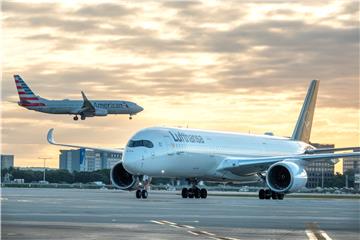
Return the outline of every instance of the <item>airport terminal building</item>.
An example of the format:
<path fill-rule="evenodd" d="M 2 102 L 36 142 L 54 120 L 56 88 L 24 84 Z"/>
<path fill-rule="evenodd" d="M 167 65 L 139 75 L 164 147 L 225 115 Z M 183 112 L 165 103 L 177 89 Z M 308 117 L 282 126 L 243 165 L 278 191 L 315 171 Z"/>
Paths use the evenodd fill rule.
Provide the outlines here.
<path fill-rule="evenodd" d="M 308 188 L 324 187 L 327 181 L 328 181 L 333 178 L 334 174 L 334 164 L 328 161 L 318 160 L 320 161 L 315 161 L 311 163 L 306 167 L 306 171 L 308 176 L 308 180 L 306 186 Z M 310 143 L 317 148 L 335 148 L 335 144 L 326 144 Z"/>
<path fill-rule="evenodd" d="M 14 166 L 14 155 L 9 155 L 1 154 L 1 169 L 7 169 Z"/>
<path fill-rule="evenodd" d="M 87 149 L 82 148 L 75 150 L 60 150 L 59 161 L 59 168 L 68 170 L 69 172 L 80 171 L 84 171 L 89 172 L 98 170 L 103 169 L 109 169 L 113 167 L 117 162 L 121 160 L 122 156 L 122 153 L 113 153 L 98 151 Z"/>
<path fill-rule="evenodd" d="M 343 171 L 344 173 L 348 171 L 349 170 L 354 170 L 355 173 L 360 173 L 360 158 L 358 157 L 353 157 L 349 158 L 345 158 L 343 161 Z"/>

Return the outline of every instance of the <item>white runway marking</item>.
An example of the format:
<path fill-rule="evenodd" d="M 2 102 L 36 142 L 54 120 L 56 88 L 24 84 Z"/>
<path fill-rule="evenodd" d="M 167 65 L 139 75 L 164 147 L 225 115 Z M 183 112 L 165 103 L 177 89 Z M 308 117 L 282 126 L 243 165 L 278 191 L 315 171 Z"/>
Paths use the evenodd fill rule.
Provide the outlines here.
<path fill-rule="evenodd" d="M 202 233 L 206 235 L 214 236 L 217 234 L 210 233 L 206 231 L 199 231 Z"/>
<path fill-rule="evenodd" d="M 175 228 L 182 228 L 180 226 L 172 224 L 168 225 Z"/>
<path fill-rule="evenodd" d="M 196 236 L 199 236 L 199 234 L 192 231 L 187 231 L 187 232 Z"/>
<path fill-rule="evenodd" d="M 307 237 L 308 235 L 309 240 L 317 240 L 317 239 L 315 235 L 312 231 L 308 230 L 305 230 Z"/>
<path fill-rule="evenodd" d="M 190 229 L 194 229 L 195 227 L 187 225 L 181 225 L 183 226 Z"/>
<path fill-rule="evenodd" d="M 311 223 L 307 223 L 306 226 L 307 229 L 305 230 L 306 234 L 309 239 L 310 240 L 332 240 L 325 231 L 319 229 L 319 227 L 317 223 L 313 222 Z"/>
<path fill-rule="evenodd" d="M 176 223 L 164 220 L 160 221 L 164 223 L 166 223 L 172 225 L 176 225 Z"/>
<path fill-rule="evenodd" d="M 321 230 L 319 231 L 322 236 L 327 240 L 332 240 L 328 235 L 327 233 Z"/>
<path fill-rule="evenodd" d="M 163 225 L 166 224 L 158 221 L 152 220 L 149 222 L 151 222 L 161 225 Z"/>
<path fill-rule="evenodd" d="M 208 238 L 216 240 L 240 240 L 239 238 L 225 237 L 220 236 L 216 236 L 216 234 L 205 231 L 201 231 L 189 230 L 187 232 L 193 235 L 198 236 L 205 236 Z M 165 220 L 160 220 L 158 221 L 154 220 L 150 220 L 150 222 L 161 225 L 165 225 L 180 229 L 195 229 L 195 227 L 188 225 L 181 225 L 174 222 L 172 222 Z"/>

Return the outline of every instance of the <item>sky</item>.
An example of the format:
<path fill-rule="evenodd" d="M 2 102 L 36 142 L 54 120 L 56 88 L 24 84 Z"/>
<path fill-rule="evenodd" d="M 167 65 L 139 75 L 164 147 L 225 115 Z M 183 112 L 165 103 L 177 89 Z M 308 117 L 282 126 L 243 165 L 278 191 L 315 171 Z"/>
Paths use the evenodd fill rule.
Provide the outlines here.
<path fill-rule="evenodd" d="M 49 128 L 55 128 L 56 141 L 101 147 L 123 147 L 132 135 L 144 127 L 157 126 L 173 126 L 263 134 L 268 131 L 280 136 L 290 136 L 294 127 L 309 84 L 312 79 L 320 79 L 320 85 L 311 138 L 312 143 L 333 143 L 338 147 L 359 145 L 360 132 L 359 127 L 359 6 L 357 1 L 185 1 L 10 1 L 4 0 L 2 4 L 2 46 L 1 113 L 2 153 L 15 155 L 15 166 L 42 166 L 43 162 L 39 157 L 50 157 L 46 164 L 50 167 L 58 167 L 59 148 L 46 143 L 46 135 Z M 84 91 L 90 99 L 114 99 L 134 101 L 146 109 L 131 120 L 122 115 L 92 118 L 75 122 L 70 115 L 50 115 L 27 110 L 16 105 L 18 98 L 13 78 L 13 74 L 20 74 L 36 94 L 49 99 L 81 99 L 80 90 Z"/>

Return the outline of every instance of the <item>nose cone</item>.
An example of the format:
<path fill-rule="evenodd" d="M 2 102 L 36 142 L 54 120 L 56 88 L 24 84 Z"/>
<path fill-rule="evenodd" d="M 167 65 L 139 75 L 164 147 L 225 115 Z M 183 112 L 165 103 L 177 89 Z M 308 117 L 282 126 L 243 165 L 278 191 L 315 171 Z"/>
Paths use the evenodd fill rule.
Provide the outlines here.
<path fill-rule="evenodd" d="M 126 170 L 132 174 L 136 174 L 135 175 L 139 173 L 140 169 L 139 170 L 140 164 L 140 158 L 139 158 L 132 152 L 126 152 L 123 157 L 123 165 Z"/>
<path fill-rule="evenodd" d="M 138 105 L 136 106 L 137 112 L 140 112 L 144 110 L 145 109 L 140 106 Z"/>

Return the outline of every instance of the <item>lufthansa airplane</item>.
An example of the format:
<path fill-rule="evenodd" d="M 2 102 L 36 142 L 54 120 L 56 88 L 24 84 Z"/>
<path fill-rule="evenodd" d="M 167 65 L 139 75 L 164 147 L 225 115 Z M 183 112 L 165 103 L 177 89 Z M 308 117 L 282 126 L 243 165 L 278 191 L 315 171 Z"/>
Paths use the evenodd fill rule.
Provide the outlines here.
<path fill-rule="evenodd" d="M 293 133 L 290 138 L 265 135 L 257 135 L 232 132 L 209 131 L 203 130 L 166 127 L 152 127 L 141 130 L 130 138 L 124 150 L 108 149 L 85 147 L 74 145 L 55 143 L 53 136 L 53 129 L 49 130 L 47 138 L 50 144 L 71 147 L 76 147 L 123 153 L 123 158 L 111 170 L 111 181 L 117 188 L 125 190 L 136 190 L 136 198 L 147 198 L 148 194 L 147 189 L 152 177 L 157 177 L 178 179 L 182 178 L 187 179 L 190 188 L 183 188 L 181 194 L 183 198 L 207 198 L 207 192 L 205 188 L 199 189 L 198 185 L 199 181 L 230 182 L 248 183 L 253 182 L 263 182 L 266 188 L 260 190 L 258 195 L 260 199 L 283 199 L 285 194 L 294 192 L 304 187 L 307 181 L 307 174 L 304 168 L 313 161 L 333 161 L 339 158 L 360 156 L 359 147 L 353 147 L 322 149 L 315 149 L 309 142 L 316 100 L 319 84 L 319 80 L 313 80 L 310 86 Z M 337 151 L 352 151 L 351 152 L 333 153 Z"/>
<path fill-rule="evenodd" d="M 45 113 L 54 114 L 66 114 L 75 115 L 73 119 L 76 121 L 79 119 L 78 114 L 83 121 L 88 117 L 102 116 L 106 116 L 109 114 L 129 114 L 129 118 L 132 119 L 132 116 L 142 111 L 144 109 L 133 102 L 125 101 L 101 100 L 90 100 L 85 96 L 84 92 L 81 92 L 83 100 L 70 100 L 66 99 L 62 100 L 49 100 L 35 95 L 22 78 L 18 75 L 14 75 L 15 82 L 17 90 L 20 100 L 18 103 L 18 105 L 27 109 Z"/>

